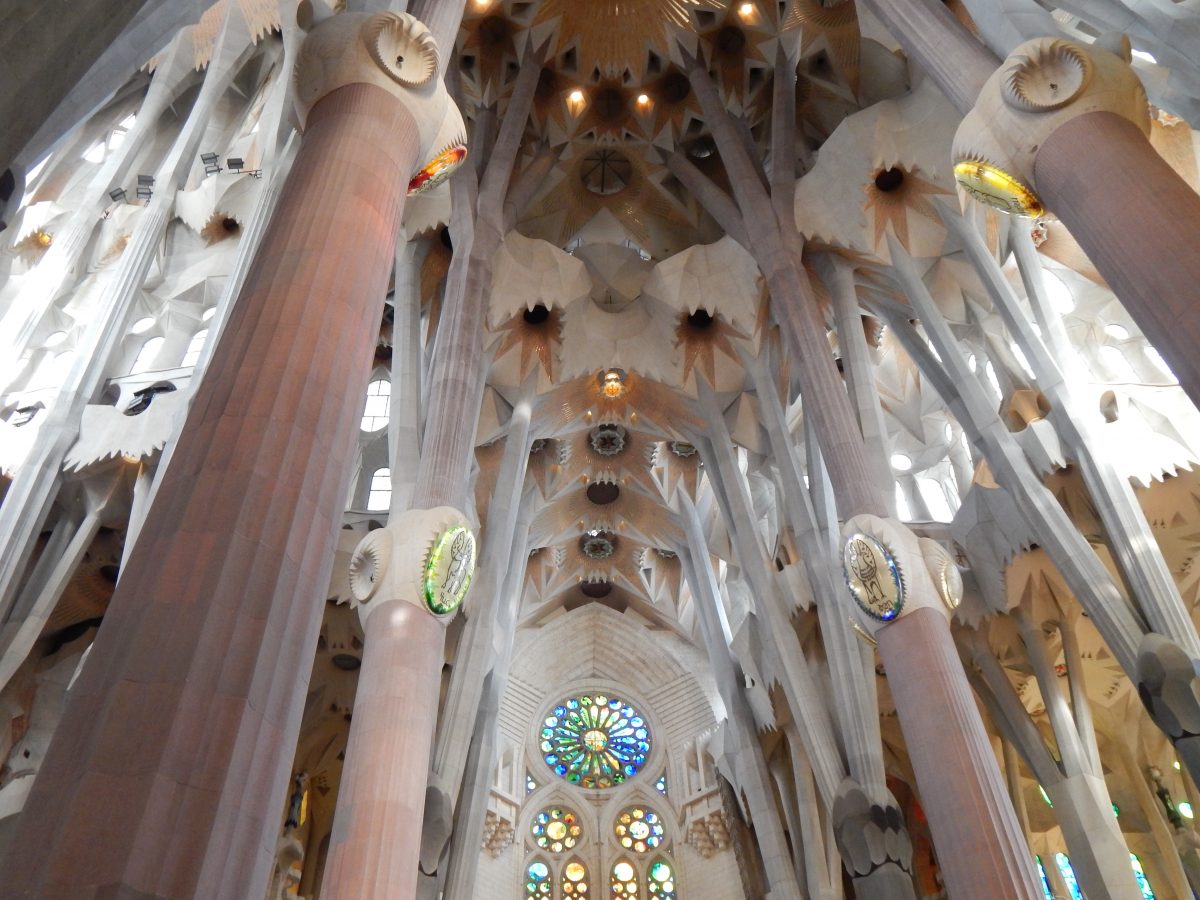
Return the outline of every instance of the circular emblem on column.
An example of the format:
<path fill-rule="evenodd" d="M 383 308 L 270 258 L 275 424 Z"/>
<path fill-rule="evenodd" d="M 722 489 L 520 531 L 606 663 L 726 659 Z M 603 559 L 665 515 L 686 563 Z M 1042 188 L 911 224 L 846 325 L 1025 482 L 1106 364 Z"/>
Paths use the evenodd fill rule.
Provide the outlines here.
<path fill-rule="evenodd" d="M 954 165 L 955 180 L 967 193 L 980 202 L 1005 212 L 1028 217 L 1041 217 L 1045 211 L 1041 201 L 1033 191 L 1017 178 L 994 164 L 979 159 L 962 159 Z"/>
<path fill-rule="evenodd" d="M 398 83 L 407 88 L 418 88 L 430 82 L 436 73 L 438 64 L 438 50 L 433 36 L 421 22 L 407 14 L 381 13 L 371 17 L 362 31 L 368 51 L 378 66 Z"/>
<path fill-rule="evenodd" d="M 942 599 L 949 610 L 953 611 L 959 606 L 962 600 L 964 587 L 961 573 L 953 561 L 947 557 L 942 562 L 938 571 L 937 586 Z"/>
<path fill-rule="evenodd" d="M 425 601 L 430 610 L 437 615 L 447 615 L 453 613 L 463 601 L 471 584 L 476 558 L 476 542 L 473 533 L 465 526 L 454 526 L 443 531 L 435 541 L 426 560 L 423 583 Z"/>
<path fill-rule="evenodd" d="M 407 192 L 409 196 L 423 193 L 432 189 L 443 182 L 458 169 L 467 156 L 467 150 L 464 144 L 455 144 L 447 148 L 437 155 L 410 179 Z"/>
<path fill-rule="evenodd" d="M 896 618 L 903 607 L 905 591 L 902 576 L 894 558 L 887 547 L 870 535 L 854 532 L 846 540 L 843 552 L 843 569 L 847 584 L 855 601 L 864 613 L 879 621 L 890 621 Z"/>

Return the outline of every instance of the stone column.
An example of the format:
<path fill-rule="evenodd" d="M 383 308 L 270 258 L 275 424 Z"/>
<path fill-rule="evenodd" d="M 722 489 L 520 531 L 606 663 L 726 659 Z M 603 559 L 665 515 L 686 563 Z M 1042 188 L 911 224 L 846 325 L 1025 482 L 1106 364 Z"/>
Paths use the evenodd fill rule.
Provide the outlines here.
<path fill-rule="evenodd" d="M 308 112 L 305 139 L 245 287 L 185 425 L 176 452 L 57 732 L 0 873 L 0 883 L 18 887 L 20 897 L 91 896 L 244 900 L 264 890 L 273 864 L 278 813 L 284 798 L 346 489 L 359 415 L 409 177 L 431 147 L 450 104 L 442 87 L 416 84 L 393 71 L 396 57 L 420 61 L 422 28 L 408 17 L 341 15 L 313 30 L 301 55 L 297 94 Z M 364 28 L 388 51 L 372 57 Z"/>
<path fill-rule="evenodd" d="M 385 528 L 374 530 L 359 545 L 350 564 L 350 583 L 363 620 L 365 648 L 322 892 L 326 900 L 401 900 L 415 896 L 431 742 L 437 719 L 446 620 L 453 615 L 469 587 L 476 560 L 475 539 L 462 514 L 447 506 L 428 510 L 413 510 L 394 517 Z"/>
<path fill-rule="evenodd" d="M 1170 367 L 1193 402 L 1200 403 L 1200 362 L 1194 350 L 1200 335 L 1200 318 L 1195 315 L 1196 284 L 1200 284 L 1200 198 L 1149 144 L 1150 121 L 1145 90 L 1130 65 L 1129 41 L 1106 40 L 1086 46 L 1062 39 L 1040 38 L 1020 44 L 985 83 L 973 109 L 965 116 L 954 141 L 955 176 L 977 198 L 1012 212 L 1038 215 L 1043 207 L 1061 220 Z"/>
<path fill-rule="evenodd" d="M 962 578 L 946 550 L 929 539 L 919 539 L 898 522 L 865 515 L 852 518 L 844 525 L 843 567 L 863 624 L 874 632 L 931 829 L 949 896 L 983 900 L 1038 900 L 1042 895 L 1036 872 L 950 633 L 947 611 L 961 600 Z"/>

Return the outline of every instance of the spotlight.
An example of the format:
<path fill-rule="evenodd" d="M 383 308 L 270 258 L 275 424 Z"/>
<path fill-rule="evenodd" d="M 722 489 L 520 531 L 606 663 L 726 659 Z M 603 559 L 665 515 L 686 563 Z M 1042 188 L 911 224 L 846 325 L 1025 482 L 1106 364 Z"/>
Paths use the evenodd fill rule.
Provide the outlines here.
<path fill-rule="evenodd" d="M 573 103 L 580 103 L 583 101 L 584 97 L 583 91 L 579 89 L 575 89 L 569 94 L 568 99 Z"/>
<path fill-rule="evenodd" d="M 739 7 L 739 14 L 744 18 L 748 18 L 754 14 L 755 10 L 755 5 L 751 2 L 743 2 Z"/>
<path fill-rule="evenodd" d="M 644 107 L 650 104 L 650 99 L 648 95 L 644 93 L 642 93 L 637 96 L 636 101 L 639 106 Z"/>

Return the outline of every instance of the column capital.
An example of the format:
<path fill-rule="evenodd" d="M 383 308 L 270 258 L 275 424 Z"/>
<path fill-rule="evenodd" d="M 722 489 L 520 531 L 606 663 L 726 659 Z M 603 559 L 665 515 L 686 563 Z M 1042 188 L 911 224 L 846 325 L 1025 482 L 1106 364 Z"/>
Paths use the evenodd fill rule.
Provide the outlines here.
<path fill-rule="evenodd" d="M 349 580 L 354 604 L 365 624 L 372 611 L 394 601 L 402 601 L 423 609 L 444 623 L 451 619 L 469 590 L 477 561 L 477 541 L 465 516 L 453 507 L 437 507 L 432 509 L 410 510 L 394 515 L 388 525 L 370 532 L 357 546 L 349 564 Z"/>
<path fill-rule="evenodd" d="M 857 515 L 843 525 L 842 562 L 845 580 L 858 612 L 859 621 L 872 636 L 887 624 L 920 608 L 929 607 L 947 618 L 961 600 L 963 587 L 961 574 L 948 551 L 935 541 L 915 535 L 907 526 L 897 520 L 869 515 Z"/>
<path fill-rule="evenodd" d="M 1058 37 L 1035 38 L 1016 47 L 984 85 L 973 108 L 965 116 L 956 133 L 953 145 L 954 172 L 959 185 L 979 201 L 1018 215 L 1039 216 L 1045 211 L 1037 189 L 1034 165 L 1038 151 L 1058 128 L 1081 116 L 1097 112 L 1113 113 L 1131 122 L 1148 135 L 1150 124 L 1147 95 L 1131 65 L 1128 39 L 1123 36 L 1105 42 L 1112 46 L 1084 45 Z"/>
<path fill-rule="evenodd" d="M 402 102 L 414 118 L 420 141 L 417 168 L 410 179 L 409 194 L 427 190 L 448 177 L 466 158 L 466 134 L 463 118 L 438 75 L 439 49 L 432 34 L 419 20 L 405 13 L 383 12 L 379 13 L 341 13 L 316 22 L 302 16 L 301 26 L 309 26 L 294 69 L 297 114 L 303 128 L 317 103 L 340 88 L 356 84 L 377 86 Z"/>

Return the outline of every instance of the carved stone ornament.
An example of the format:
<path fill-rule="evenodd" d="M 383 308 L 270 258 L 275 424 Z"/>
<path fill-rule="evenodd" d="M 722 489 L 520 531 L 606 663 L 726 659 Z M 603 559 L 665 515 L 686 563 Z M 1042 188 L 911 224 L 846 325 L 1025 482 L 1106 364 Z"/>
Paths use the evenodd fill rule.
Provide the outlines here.
<path fill-rule="evenodd" d="M 602 456 L 609 457 L 618 456 L 626 447 L 626 431 L 623 426 L 612 424 L 598 426 L 592 430 L 589 436 L 590 445 L 593 451 Z"/>
<path fill-rule="evenodd" d="M 856 603 L 862 611 L 872 618 L 884 622 L 893 620 L 899 615 L 904 605 L 905 591 L 903 579 L 898 565 L 890 550 L 885 545 L 868 534 L 857 532 L 846 537 L 843 549 L 843 569 L 846 582 Z"/>
<path fill-rule="evenodd" d="M 951 612 L 960 606 L 963 596 L 964 584 L 960 570 L 948 550 L 940 544 L 930 538 L 920 538 L 919 542 L 926 566 L 942 601 Z"/>
<path fill-rule="evenodd" d="M 424 598 L 429 609 L 438 615 L 449 615 L 459 607 L 470 587 L 476 559 L 476 541 L 473 533 L 465 526 L 453 526 L 440 534 L 429 553 L 424 570 Z"/>
<path fill-rule="evenodd" d="M 449 618 L 462 603 L 470 586 L 476 561 L 476 540 L 464 515 L 451 507 L 439 507 L 428 510 L 411 510 L 394 515 L 386 526 L 370 532 L 360 541 L 349 562 L 349 579 L 353 601 L 364 618 L 375 608 L 390 601 L 400 600 L 420 606 L 440 618 Z"/>
<path fill-rule="evenodd" d="M 1045 37 L 1027 41 L 1016 48 L 985 84 L 972 110 L 965 116 L 956 133 L 952 149 L 955 177 L 960 186 L 978 201 L 1010 213 L 1037 218 L 1045 212 L 1033 174 L 1037 151 L 1055 131 L 1071 119 L 1093 112 L 1108 112 L 1127 119 L 1148 134 L 1150 126 L 1148 104 L 1143 86 L 1129 65 L 1130 53 L 1127 38 L 1115 46 L 1115 52 L 1097 44 L 1085 45 L 1058 38 Z"/>
<path fill-rule="evenodd" d="M 438 50 L 433 36 L 421 22 L 411 16 L 394 13 L 384 13 L 370 18 L 362 31 L 364 41 L 372 58 L 387 74 L 403 87 L 416 88 L 428 84 L 435 75 L 438 67 Z"/>

